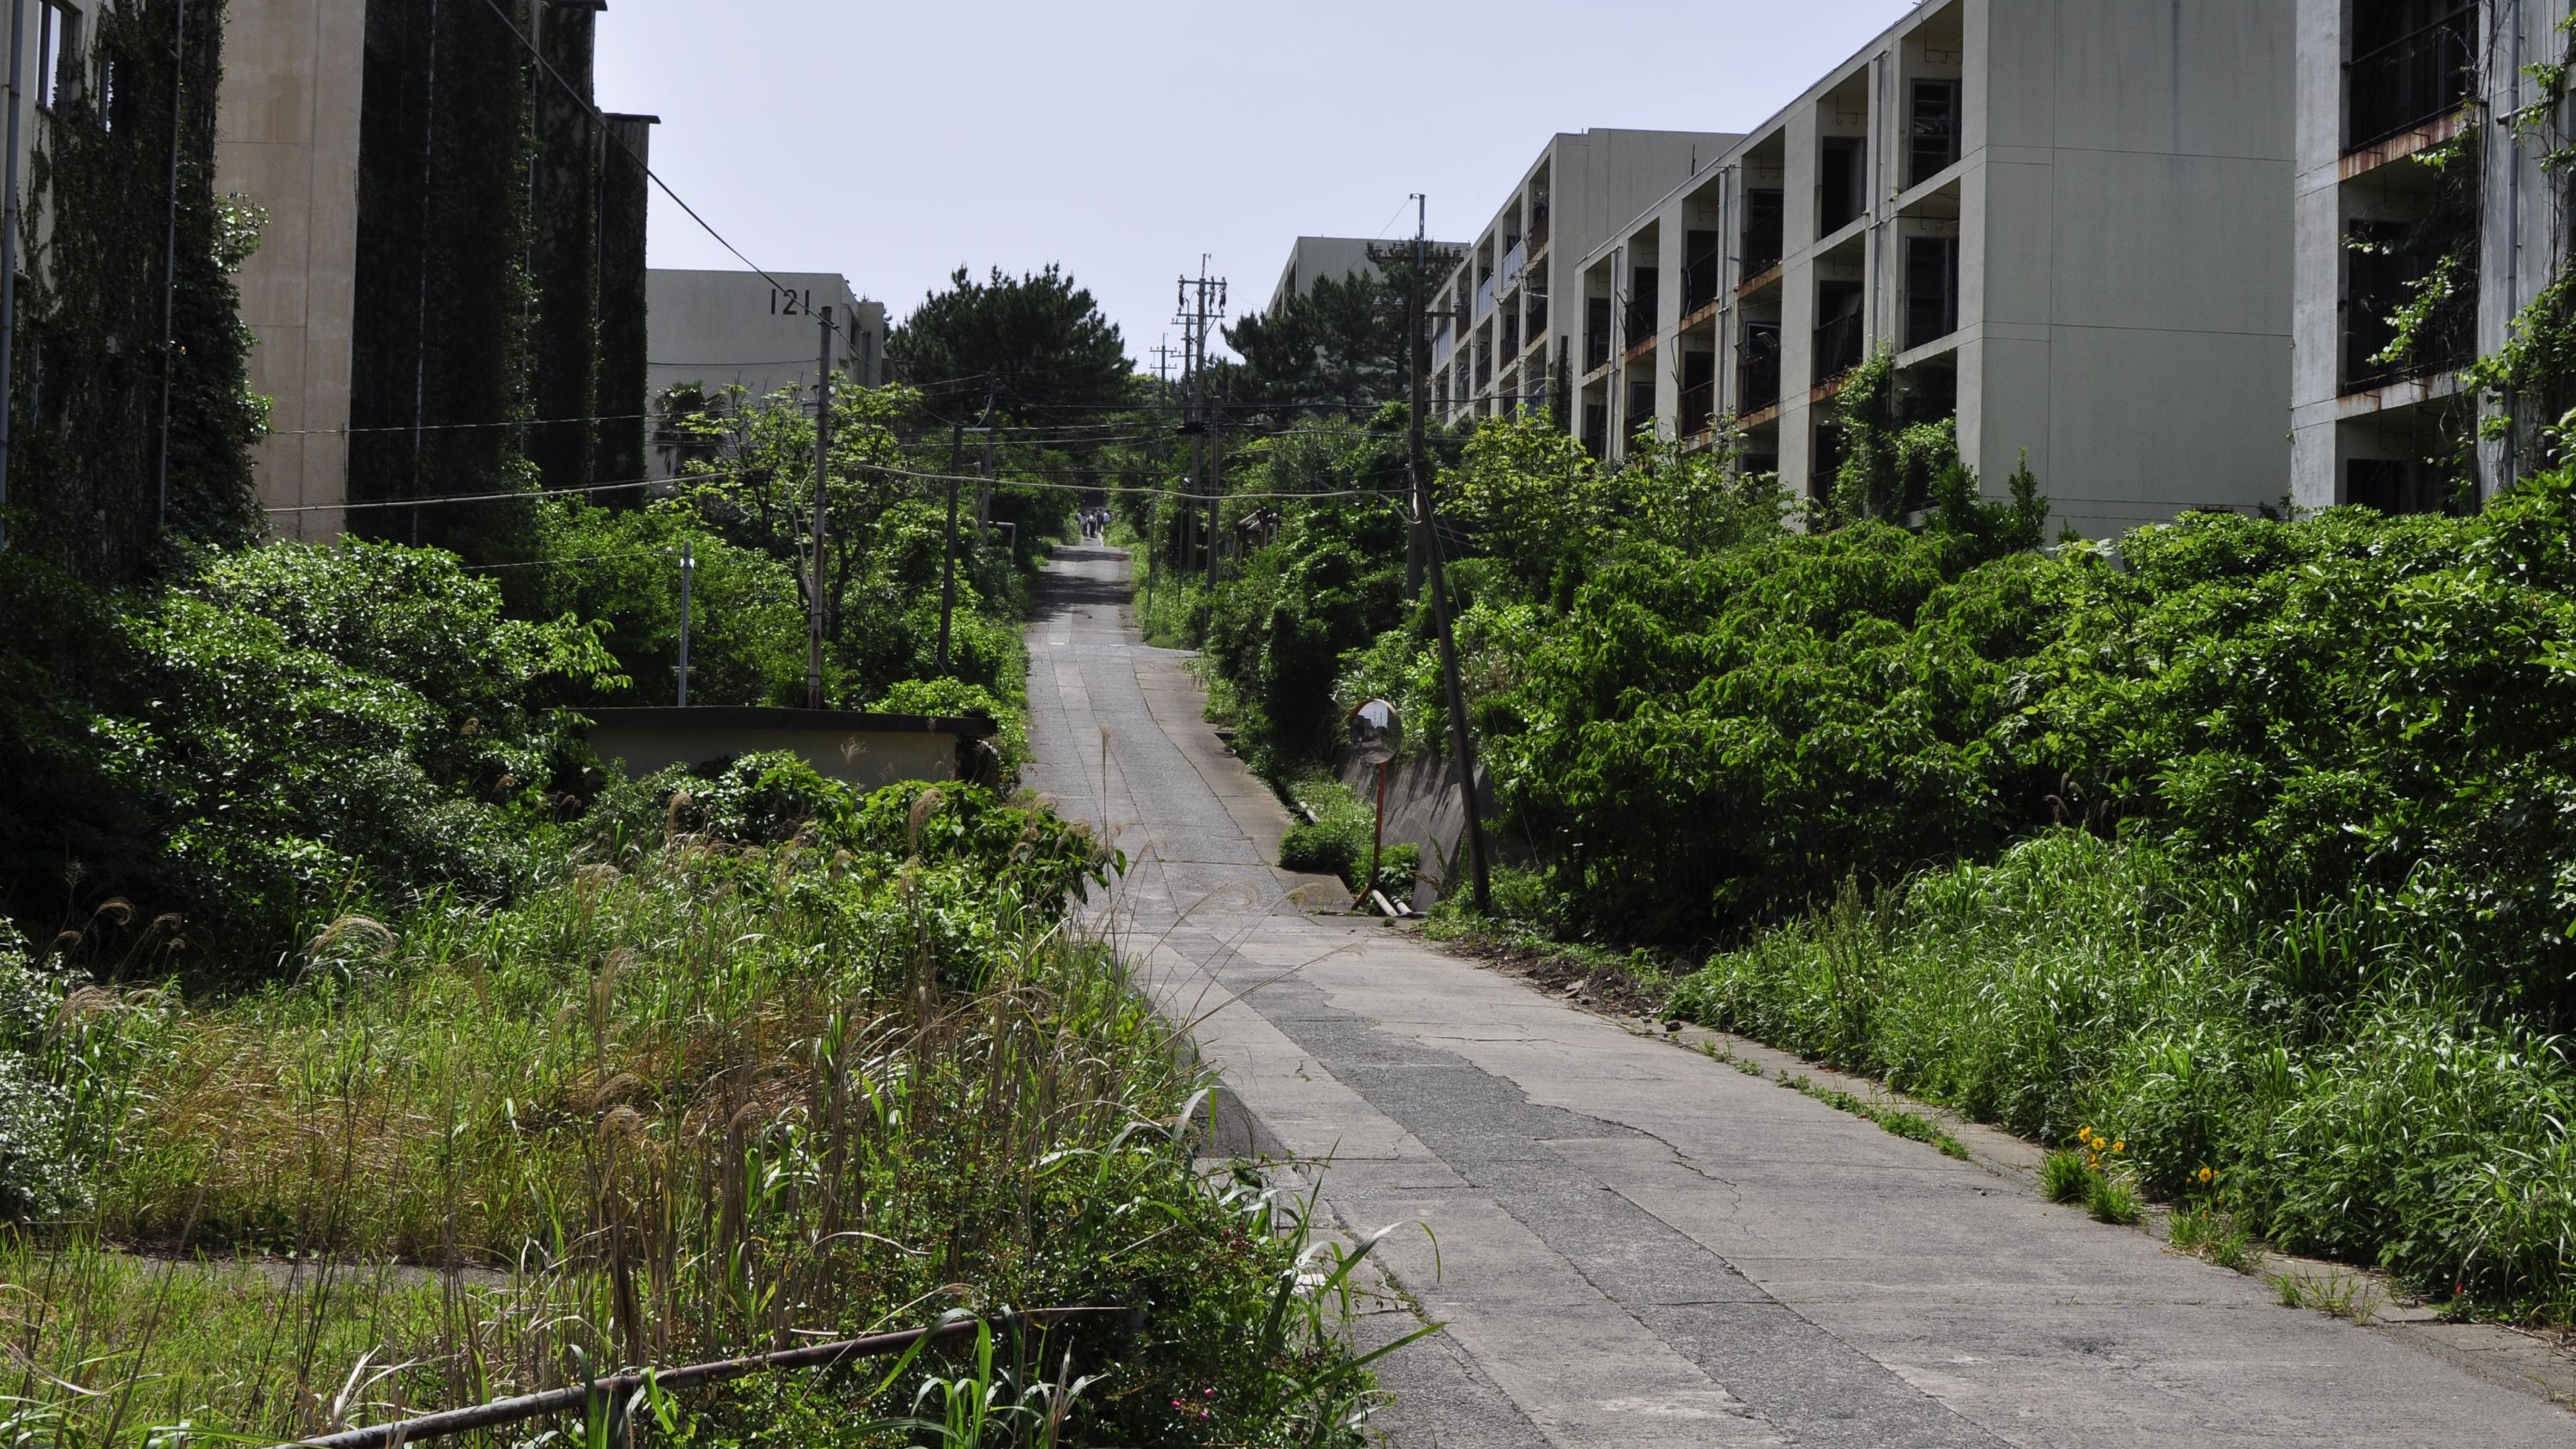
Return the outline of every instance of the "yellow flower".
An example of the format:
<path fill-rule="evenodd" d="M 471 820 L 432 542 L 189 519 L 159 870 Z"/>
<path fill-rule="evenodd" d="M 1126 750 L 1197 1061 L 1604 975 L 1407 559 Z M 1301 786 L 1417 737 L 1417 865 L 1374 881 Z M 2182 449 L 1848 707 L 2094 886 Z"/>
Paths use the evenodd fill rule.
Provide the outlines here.
<path fill-rule="evenodd" d="M 2093 1130 L 2089 1125 L 2080 1128 L 2078 1136 L 2079 1141 L 2089 1143 L 2093 1136 Z"/>
<path fill-rule="evenodd" d="M 2124 1141 L 2115 1141 L 2112 1145 L 2111 1150 L 2116 1153 L 2125 1152 L 2125 1142 Z"/>

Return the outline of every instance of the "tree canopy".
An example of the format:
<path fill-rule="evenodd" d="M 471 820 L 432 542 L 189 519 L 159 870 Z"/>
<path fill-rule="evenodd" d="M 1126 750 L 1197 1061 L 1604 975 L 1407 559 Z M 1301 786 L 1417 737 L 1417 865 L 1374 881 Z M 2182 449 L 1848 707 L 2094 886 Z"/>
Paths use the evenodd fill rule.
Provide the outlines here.
<path fill-rule="evenodd" d="M 1215 367 L 1214 385 L 1230 410 L 1275 414 L 1283 421 L 1295 415 L 1334 410 L 1358 421 L 1386 403 L 1404 399 L 1408 382 L 1404 318 L 1411 258 L 1408 244 L 1387 247 L 1375 272 L 1354 272 L 1343 278 L 1323 278 L 1269 312 L 1252 312 L 1222 332 L 1225 340 L 1242 361 Z M 1457 259 L 1454 252 L 1436 249 L 1426 256 L 1424 302 Z"/>
<path fill-rule="evenodd" d="M 934 292 L 890 336 L 887 350 L 900 378 L 922 391 L 922 411 L 939 423 L 975 424 L 982 419 L 989 399 L 996 423 L 1014 426 L 1063 422 L 1082 413 L 1114 410 L 1130 405 L 1135 376 L 1119 328 L 1102 315 L 1094 298 L 1054 263 L 1040 271 L 1010 278 L 997 267 L 980 283 L 961 265 L 947 290 Z"/>

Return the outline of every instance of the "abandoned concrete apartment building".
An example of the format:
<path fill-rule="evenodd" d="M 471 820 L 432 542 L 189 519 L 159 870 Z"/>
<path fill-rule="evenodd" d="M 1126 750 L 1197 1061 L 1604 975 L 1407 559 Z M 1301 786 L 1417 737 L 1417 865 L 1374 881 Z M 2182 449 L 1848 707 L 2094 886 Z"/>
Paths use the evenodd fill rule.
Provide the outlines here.
<path fill-rule="evenodd" d="M 2507 345 L 2516 315 L 2548 286 L 2567 258 L 2567 177 L 2543 164 L 2545 147 L 2518 138 L 2515 123 L 2544 93 L 2524 67 L 2564 59 L 2566 0 L 2301 0 L 2298 70 L 2297 297 L 2291 497 L 2302 509 L 2361 502 L 2392 513 L 2471 508 L 2529 467 L 2538 426 L 2556 421 L 2529 399 L 2484 400 L 2462 389 L 2459 370 Z"/>
<path fill-rule="evenodd" d="M 1812 496 L 1829 488 L 1843 455 L 1836 398 L 1854 367 L 1884 347 L 1909 418 L 1956 417 L 1962 455 L 1992 492 L 2027 458 L 2061 521 L 2097 538 L 2194 509 L 2314 509 L 2355 501 L 2393 512 L 2463 505 L 2446 490 L 2465 453 L 2481 494 L 2524 467 L 2540 417 L 2482 431 L 2457 369 L 2506 342 L 2513 320 L 2567 258 L 2565 186 L 2505 124 L 2538 94 L 2525 66 L 2561 57 L 2569 0 L 1942 0 L 1921 6 L 1745 135 L 1600 131 L 1555 137 L 1506 199 L 1433 304 L 1431 410 L 1451 422 L 1533 409 L 1560 416 L 1597 456 L 1621 458 L 1641 433 L 1704 449 L 1723 442 Z M 2408 305 L 2429 314 L 2391 351 Z M 2434 306 L 2426 278 L 2447 266 Z"/>

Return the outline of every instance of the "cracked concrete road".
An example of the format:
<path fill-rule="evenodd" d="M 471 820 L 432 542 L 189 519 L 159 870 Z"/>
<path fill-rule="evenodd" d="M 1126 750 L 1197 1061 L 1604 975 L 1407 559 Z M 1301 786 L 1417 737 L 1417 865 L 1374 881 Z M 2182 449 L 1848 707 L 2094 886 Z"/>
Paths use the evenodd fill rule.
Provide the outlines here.
<path fill-rule="evenodd" d="M 1134 860 L 1117 913 L 1167 1011 L 1186 1020 L 1244 1110 L 1232 1128 L 1253 1146 L 1317 1160 L 1327 1210 L 1351 1230 L 1419 1222 L 1380 1249 L 1393 1275 L 1444 1332 L 1388 1359 L 1383 1378 L 1399 1399 L 1376 1423 L 1401 1446 L 2551 1445 L 2576 1443 L 2576 1418 L 2370 1331 L 2278 1304 L 2262 1283 L 2166 1252 L 2146 1234 L 2100 1227 L 2012 1182 L 1718 1063 L 1638 1036 L 1362 918 L 1309 914 L 1281 898 L 1316 881 L 1271 866 L 1287 814 L 1212 737 L 1180 654 L 1142 646 L 1129 622 L 1126 556 L 1106 548 L 1059 551 L 1030 629 L 1033 786 L 1111 833 Z"/>

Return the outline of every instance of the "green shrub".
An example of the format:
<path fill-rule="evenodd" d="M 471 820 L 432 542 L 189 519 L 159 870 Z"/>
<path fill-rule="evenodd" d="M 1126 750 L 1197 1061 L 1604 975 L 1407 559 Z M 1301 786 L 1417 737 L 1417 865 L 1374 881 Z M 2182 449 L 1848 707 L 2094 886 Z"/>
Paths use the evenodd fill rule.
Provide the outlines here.
<path fill-rule="evenodd" d="M 2050 1201 L 2063 1204 L 2082 1201 L 2087 1196 L 2092 1175 L 2078 1155 L 2071 1150 L 2057 1150 L 2048 1154 L 2042 1164 L 2040 1183 L 2044 1196 Z"/>
<path fill-rule="evenodd" d="M 356 542 L 332 546 L 280 545 L 206 557 L 195 571 L 155 595 L 103 596 L 13 559 L 0 559 L 0 593 L 26 623 L 0 661 L 17 694 L 0 713 L 0 861 L 11 916 L 74 926 L 69 948 L 88 961 L 112 964 L 186 944 L 190 961 L 265 966 L 319 918 L 356 908 L 382 913 L 445 888 L 485 897 L 506 893 L 524 870 L 523 828 L 557 811 L 583 757 L 569 703 L 616 677 L 591 628 L 569 619 L 541 623 L 505 618 L 497 588 L 439 552 Z"/>
<path fill-rule="evenodd" d="M 975 717 L 993 720 L 997 723 L 996 747 L 1006 778 L 1014 778 L 1030 759 L 1024 715 L 986 687 L 951 678 L 906 680 L 896 683 L 868 707 L 878 713 L 960 718 Z"/>
<path fill-rule="evenodd" d="M 1365 838 L 1356 838 L 1342 821 L 1296 824 L 1283 839 L 1279 856 L 1282 868 L 1295 872 L 1330 875 L 1348 881 L 1367 859 L 1368 846 Z"/>
<path fill-rule="evenodd" d="M 0 1222 L 50 1216 L 80 1203 L 85 1196 L 83 1179 L 77 1171 L 72 1097 L 56 1079 L 48 1048 L 65 996 L 61 981 L 36 967 L 20 935 L 0 920 Z"/>
<path fill-rule="evenodd" d="M 2563 1320 L 2576 1313 L 2576 1282 L 2559 1245 L 2576 1239 L 2576 1154 L 2564 1126 L 2576 1075 L 2565 1044 L 2523 1025 L 2486 1019 L 2434 943 L 2373 937 L 2348 907 L 2289 929 L 2243 914 L 2242 900 L 2177 869 L 2167 852 L 2056 830 L 2010 848 L 1994 863 L 1937 870 L 1876 901 L 1853 892 L 1833 909 L 1716 956 L 1674 992 L 1674 1012 L 1881 1077 L 1903 1090 L 2042 1140 L 2062 1140 L 2095 1123 L 2118 1123 L 2126 1182 L 2169 1199 L 2199 1192 L 2208 1167 L 2246 1228 L 2288 1249 L 2377 1264 L 2450 1297 L 2454 1289 Z M 2318 979 L 2350 983 L 2331 1011 L 2316 1010 L 2299 992 Z"/>
<path fill-rule="evenodd" d="M 613 509 L 569 501 L 549 503 L 539 511 L 540 562 L 499 575 L 515 613 L 538 618 L 572 617 L 601 621 L 601 642 L 616 659 L 623 683 L 601 691 L 585 702 L 614 705 L 667 705 L 675 700 L 679 631 L 679 556 L 684 544 L 691 552 L 690 701 L 697 705 L 797 705 L 804 701 L 806 619 L 796 572 L 789 563 L 734 543 L 698 524 L 693 510 L 667 502 L 643 509 Z"/>

